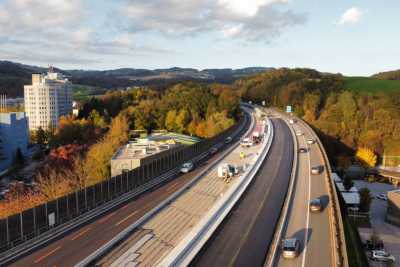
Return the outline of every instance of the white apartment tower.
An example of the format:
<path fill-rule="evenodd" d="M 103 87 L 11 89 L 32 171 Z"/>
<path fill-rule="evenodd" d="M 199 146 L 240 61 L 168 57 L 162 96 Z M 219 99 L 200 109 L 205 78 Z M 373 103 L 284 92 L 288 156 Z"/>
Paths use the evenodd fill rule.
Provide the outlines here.
<path fill-rule="evenodd" d="M 40 127 L 45 130 L 49 128 L 49 126 L 54 127 L 58 127 L 59 117 L 70 114 L 72 110 L 72 84 L 68 79 L 64 78 L 62 74 L 53 72 L 52 72 L 51 68 L 47 75 L 43 74 L 32 74 L 32 85 L 24 85 L 24 95 L 25 111 L 28 118 L 29 130 L 36 130 Z"/>

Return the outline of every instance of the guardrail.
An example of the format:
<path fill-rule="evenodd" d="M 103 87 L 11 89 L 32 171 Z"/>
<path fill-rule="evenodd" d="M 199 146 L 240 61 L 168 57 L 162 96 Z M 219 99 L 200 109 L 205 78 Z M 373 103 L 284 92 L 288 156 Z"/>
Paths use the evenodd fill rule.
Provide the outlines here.
<path fill-rule="evenodd" d="M 289 209 L 292 203 L 293 196 L 294 186 L 296 180 L 298 168 L 298 143 L 293 128 L 288 126 L 290 130 L 294 144 L 293 159 L 292 170 L 290 179 L 290 183 L 285 199 L 281 214 L 278 222 L 275 228 L 276 229 L 264 263 L 264 267 L 274 266 L 276 264 L 276 260 L 278 255 L 277 251 L 279 246 L 280 241 L 282 238 L 283 230 L 287 223 L 287 218 Z"/>
<path fill-rule="evenodd" d="M 129 200 L 169 180 L 179 172 L 179 166 L 178 166 L 151 180 L 138 187 L 119 196 L 83 214 L 53 228 L 51 228 L 45 232 L 1 253 L 0 256 L 0 266 L 5 265 L 9 262 L 14 260 L 27 254 L 31 251 L 36 249 L 77 228 L 89 222 L 95 218 L 111 210 Z M 248 120 L 247 116 L 238 124 L 234 125 L 232 129 L 227 130 L 228 134 L 235 137 L 241 133 Z M 208 155 L 208 150 L 199 154 L 192 159 L 195 162 L 199 161 Z M 223 139 L 219 138 L 221 142 Z"/>
<path fill-rule="evenodd" d="M 156 265 L 161 267 L 172 266 L 188 266 L 193 259 L 228 214 L 247 188 L 253 179 L 268 153 L 271 146 L 274 134 L 272 123 L 268 119 L 268 128 L 262 149 L 262 152 L 253 166 L 237 179 L 238 183 L 236 186 L 232 186 L 216 204 L 212 207 L 208 213 L 172 251 L 164 258 L 162 262 Z"/>
<path fill-rule="evenodd" d="M 150 219 L 162 209 L 166 206 L 173 202 L 173 201 L 196 183 L 224 158 L 239 145 L 240 141 L 235 143 L 228 149 L 215 161 L 207 168 L 202 171 L 196 178 L 192 180 L 183 187 L 170 196 L 138 220 L 101 247 L 77 264 L 74 266 L 77 267 L 91 266 L 95 261 L 99 259 L 105 255 L 119 244 L 124 240 L 137 228 L 144 223 Z M 253 119 L 251 125 L 244 135 L 246 135 L 252 130 L 254 122 L 253 123 Z M 244 129 L 237 129 L 237 131 L 234 135 L 236 136 Z"/>
<path fill-rule="evenodd" d="M 336 266 L 349 266 L 348 262 L 348 258 L 346 244 L 345 240 L 343 223 L 342 218 L 339 200 L 337 195 L 336 186 L 331 176 L 332 171 L 329 160 L 323 145 L 318 136 L 311 127 L 308 123 L 299 118 L 316 140 L 322 154 L 325 165 L 327 167 L 326 174 L 326 184 L 328 189 L 328 193 L 330 198 L 331 212 L 329 217 L 331 224 L 331 232 L 334 248 L 334 258 Z"/>

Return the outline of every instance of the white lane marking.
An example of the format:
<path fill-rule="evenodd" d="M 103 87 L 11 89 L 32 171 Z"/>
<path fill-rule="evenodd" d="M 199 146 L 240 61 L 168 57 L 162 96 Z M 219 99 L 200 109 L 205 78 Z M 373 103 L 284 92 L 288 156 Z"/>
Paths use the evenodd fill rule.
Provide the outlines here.
<path fill-rule="evenodd" d="M 302 267 L 306 266 L 305 265 L 305 262 L 307 250 L 308 241 L 309 223 L 309 212 L 310 214 L 309 206 L 310 202 L 311 184 L 311 173 L 310 175 L 311 167 L 311 147 L 308 153 L 308 166 L 309 164 L 308 173 L 308 196 L 307 209 L 306 224 L 304 242 L 304 248 L 302 262 Z M 305 144 L 307 144 L 306 141 L 304 134 L 303 136 L 303 140 Z"/>

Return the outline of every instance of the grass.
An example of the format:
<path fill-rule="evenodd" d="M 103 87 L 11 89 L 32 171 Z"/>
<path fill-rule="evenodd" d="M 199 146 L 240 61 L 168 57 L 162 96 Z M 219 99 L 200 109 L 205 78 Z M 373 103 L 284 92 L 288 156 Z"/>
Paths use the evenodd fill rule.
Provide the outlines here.
<path fill-rule="evenodd" d="M 366 77 L 344 77 L 345 84 L 345 88 L 356 92 L 363 93 L 370 93 L 387 92 L 400 91 L 400 81 L 394 80 L 382 80 L 374 78 Z"/>

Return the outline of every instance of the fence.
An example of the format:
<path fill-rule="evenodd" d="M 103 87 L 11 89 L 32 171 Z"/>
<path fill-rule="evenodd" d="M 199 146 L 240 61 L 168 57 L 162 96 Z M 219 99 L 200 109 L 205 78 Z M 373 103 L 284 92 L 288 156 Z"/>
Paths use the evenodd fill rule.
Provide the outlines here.
<path fill-rule="evenodd" d="M 127 192 L 132 191 L 156 178 L 163 173 L 175 168 L 184 162 L 207 151 L 213 146 L 222 141 L 240 127 L 243 127 L 244 117 L 240 121 L 230 128 L 213 138 L 203 140 L 191 146 L 182 147 L 147 164 L 104 181 L 62 197 L 56 199 L 33 208 L 0 220 L 0 251 L 4 251 L 45 232 L 51 228 L 58 226 L 82 214 L 118 197 Z"/>

